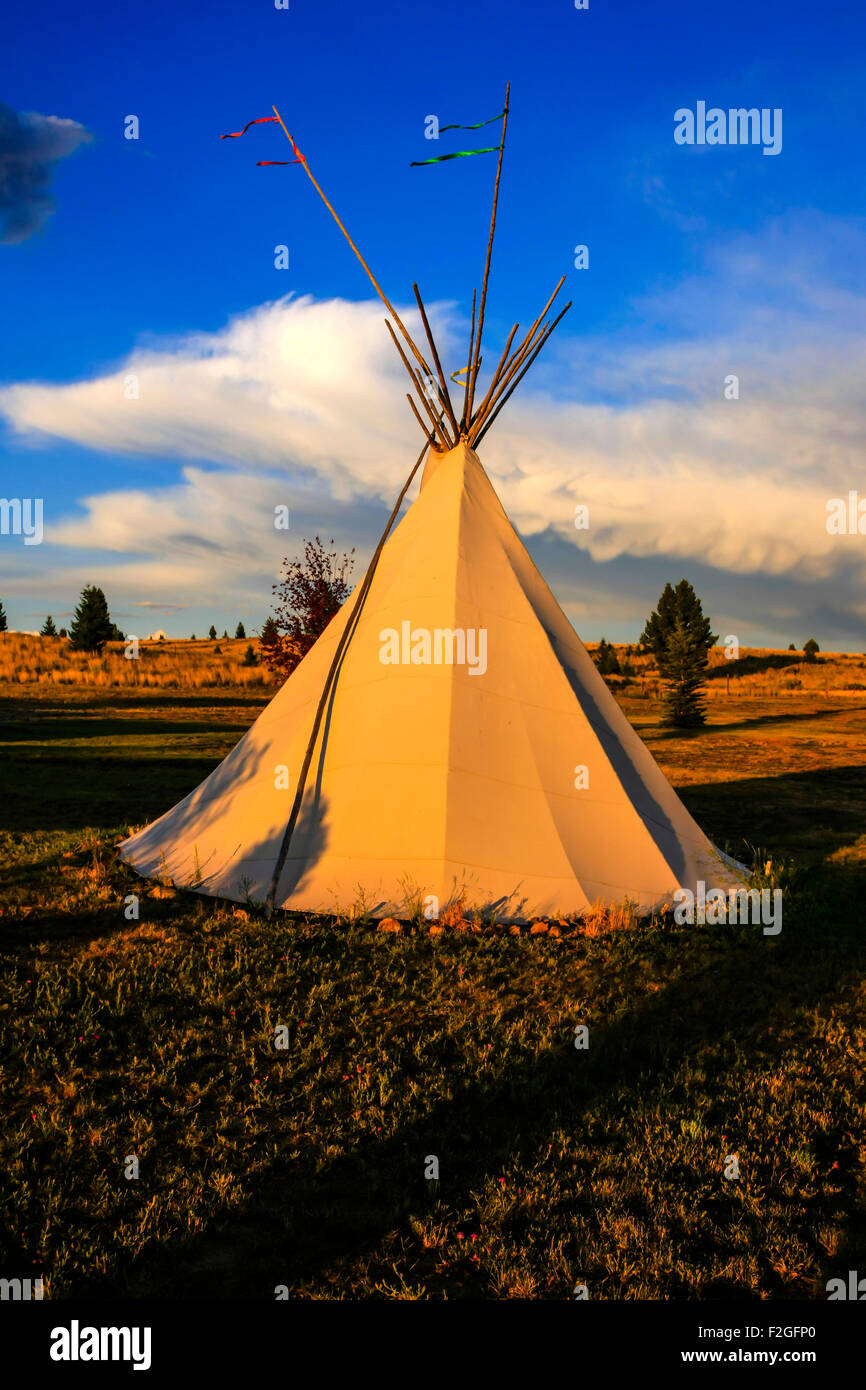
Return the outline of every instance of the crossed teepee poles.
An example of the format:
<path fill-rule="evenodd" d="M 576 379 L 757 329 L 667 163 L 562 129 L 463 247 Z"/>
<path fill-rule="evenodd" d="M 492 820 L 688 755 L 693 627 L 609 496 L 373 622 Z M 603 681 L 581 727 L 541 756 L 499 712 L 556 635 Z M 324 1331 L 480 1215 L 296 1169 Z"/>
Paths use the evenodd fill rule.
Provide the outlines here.
<path fill-rule="evenodd" d="M 484 323 L 509 109 L 510 82 L 506 88 L 488 239 L 480 300 L 473 288 L 471 324 L 467 365 L 451 377 L 465 376 L 461 415 L 457 417 L 418 284 L 413 282 L 413 290 L 435 368 L 433 372 L 301 153 L 275 105 L 274 115 L 249 122 L 242 130 L 220 138 L 238 138 L 253 124 L 278 121 L 296 156 L 293 161 L 258 161 L 262 164 L 300 163 L 334 219 L 388 311 L 418 365 L 411 363 L 388 318 L 384 321 L 428 420 L 426 424 L 411 393 L 406 396 L 425 437 L 424 446 L 403 486 L 362 581 L 354 595 L 350 613 L 329 668 L 300 771 L 295 796 L 271 878 L 266 901 L 268 916 L 273 911 L 280 879 L 301 808 L 306 783 L 323 717 L 342 661 L 373 579 L 378 561 L 407 492 L 429 448 L 446 452 L 462 442 L 474 448 L 483 438 L 569 308 L 570 300 L 551 323 L 546 317 L 566 277 L 561 277 L 538 317 L 513 352 L 512 346 L 520 324 L 513 325 L 484 397 L 475 408 Z M 425 379 L 433 384 L 438 403 L 437 410 L 425 388 Z M 459 154 L 488 153 L 492 150 L 464 151 Z"/>
<path fill-rule="evenodd" d="M 474 448 L 481 440 L 570 307 L 570 301 L 551 323 L 546 317 L 566 278 L 562 276 L 538 317 L 513 352 L 512 346 L 520 324 L 514 324 L 484 397 L 475 408 L 487 296 L 498 207 L 499 191 L 510 102 L 510 83 L 506 86 L 489 232 L 480 299 L 474 289 L 467 366 L 451 376 L 465 376 L 463 403 L 459 420 L 454 406 L 417 282 L 412 285 L 435 369 L 435 375 L 409 332 L 295 142 L 276 106 L 271 107 L 275 115 L 249 122 L 243 131 L 222 138 L 236 138 L 253 124 L 278 121 L 296 156 L 293 161 L 258 161 L 264 164 L 299 163 L 337 224 L 392 318 L 417 365 L 412 364 L 387 318 L 386 325 L 412 383 L 418 402 L 407 392 L 407 399 L 431 447 L 450 449 L 461 439 Z M 432 383 L 438 403 L 436 410 L 424 382 Z"/>

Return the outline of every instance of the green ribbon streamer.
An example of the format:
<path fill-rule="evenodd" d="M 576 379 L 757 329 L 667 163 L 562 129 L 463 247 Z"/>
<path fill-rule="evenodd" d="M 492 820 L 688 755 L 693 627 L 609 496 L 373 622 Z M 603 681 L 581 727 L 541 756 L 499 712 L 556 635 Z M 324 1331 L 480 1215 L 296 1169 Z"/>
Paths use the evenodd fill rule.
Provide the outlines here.
<path fill-rule="evenodd" d="M 472 125 L 467 125 L 451 124 L 440 127 L 440 132 L 455 129 L 462 129 L 471 130 L 481 128 L 500 119 L 506 114 L 504 110 L 495 116 L 483 122 Z"/>
<path fill-rule="evenodd" d="M 420 166 L 479 154 L 498 151 L 499 146 L 473 150 L 460 151 L 429 159 L 422 161 L 414 161 L 410 163 L 409 167 L 420 167 Z"/>

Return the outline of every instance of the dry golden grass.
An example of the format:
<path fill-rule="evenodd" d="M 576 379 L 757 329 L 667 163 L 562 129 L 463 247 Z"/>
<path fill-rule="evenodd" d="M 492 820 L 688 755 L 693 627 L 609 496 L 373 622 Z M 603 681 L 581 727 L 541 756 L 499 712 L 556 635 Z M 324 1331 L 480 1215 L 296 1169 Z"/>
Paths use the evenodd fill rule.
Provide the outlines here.
<path fill-rule="evenodd" d="M 826 694 L 866 693 L 866 654 L 822 652 L 814 663 L 805 662 L 801 653 L 778 649 L 742 647 L 737 661 L 728 660 L 723 647 L 717 646 L 709 651 L 709 677 L 705 689 L 709 701 L 730 696 L 762 698 L 807 694 Z M 652 655 L 629 655 L 626 645 L 614 645 L 620 664 L 630 663 L 635 675 L 627 682 L 621 677 L 610 677 L 611 686 L 633 696 L 644 695 L 653 699 L 661 698 L 662 688 Z M 587 643 L 587 649 L 594 654 L 599 644 Z"/>
<path fill-rule="evenodd" d="M 200 689 L 222 687 L 269 687 L 275 684 L 263 666 L 243 666 L 243 658 L 248 645 L 257 650 L 257 642 L 244 639 L 155 641 L 140 641 L 138 659 L 124 657 L 125 643 L 108 643 L 100 656 L 71 651 L 65 639 L 6 633 L 0 636 L 0 681 L 15 685 L 75 685 L 103 687 L 152 687 L 182 689 Z"/>
<path fill-rule="evenodd" d="M 188 690 L 227 687 L 273 690 L 279 683 L 261 666 L 243 666 L 243 658 L 249 644 L 257 652 L 257 639 L 140 641 L 138 660 L 125 659 L 123 643 L 108 643 L 100 656 L 70 651 L 67 640 L 16 633 L 0 633 L 0 682 L 12 685 L 62 685 L 106 687 L 144 687 Z M 757 698 L 804 694 L 866 692 L 866 655 L 822 653 L 814 664 L 803 662 L 801 654 L 771 649 L 742 648 L 739 661 L 729 662 L 721 646 L 709 651 L 710 675 L 705 691 L 710 700 L 732 696 Z M 625 644 L 615 646 L 621 665 L 628 662 L 635 673 L 630 679 L 611 677 L 611 686 L 633 696 L 658 699 L 663 690 L 651 655 L 629 655 Z M 587 643 L 588 650 L 594 654 L 598 644 Z"/>

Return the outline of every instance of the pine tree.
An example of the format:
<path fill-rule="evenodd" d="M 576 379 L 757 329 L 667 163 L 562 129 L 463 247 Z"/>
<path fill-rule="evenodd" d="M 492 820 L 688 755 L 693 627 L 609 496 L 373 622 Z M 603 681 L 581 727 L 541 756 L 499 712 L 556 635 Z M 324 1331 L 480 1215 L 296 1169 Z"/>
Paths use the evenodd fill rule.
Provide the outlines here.
<path fill-rule="evenodd" d="M 620 665 L 615 648 L 602 637 L 596 655 L 596 664 L 599 671 L 603 676 L 615 674 L 620 674 Z"/>
<path fill-rule="evenodd" d="M 0 632 L 4 632 L 7 631 L 7 617 L 2 602 L 0 602 Z"/>
<path fill-rule="evenodd" d="M 68 638 L 68 633 L 66 627 L 61 627 L 59 634 L 60 638 Z"/>
<path fill-rule="evenodd" d="M 235 637 L 237 639 L 246 639 L 246 634 L 243 623 L 239 621 L 236 628 Z"/>
<path fill-rule="evenodd" d="M 275 674 L 282 674 L 282 664 L 283 641 L 276 623 L 273 617 L 268 617 L 263 625 L 259 643 L 261 660 L 268 670 Z"/>
<path fill-rule="evenodd" d="M 51 615 L 48 615 L 40 631 L 40 635 L 48 637 L 57 637 L 57 630 Z"/>
<path fill-rule="evenodd" d="M 701 604 L 691 585 L 683 578 L 675 588 L 668 582 L 655 609 L 648 620 L 641 638 L 641 645 L 652 650 L 661 677 L 666 687 L 664 697 L 666 723 L 679 727 L 696 727 L 706 723 L 705 700 L 702 692 L 708 663 L 708 650 L 717 640 L 717 635 L 712 633 L 709 620 L 704 617 Z"/>
<path fill-rule="evenodd" d="M 107 641 L 114 640 L 118 630 L 111 621 L 106 599 L 103 591 L 95 586 L 87 585 L 82 591 L 69 632 L 71 649 L 90 652 L 100 652 Z"/>
<path fill-rule="evenodd" d="M 820 647 L 814 638 L 810 638 L 804 645 L 803 652 L 805 662 L 811 664 L 815 663 L 817 655 L 820 651 Z"/>
<path fill-rule="evenodd" d="M 258 659 L 251 644 L 247 646 L 242 662 L 242 665 L 246 667 L 256 666 L 258 663 Z"/>
<path fill-rule="evenodd" d="M 209 630 L 208 636 L 210 640 L 216 640 L 217 634 L 215 626 L 212 624 Z"/>

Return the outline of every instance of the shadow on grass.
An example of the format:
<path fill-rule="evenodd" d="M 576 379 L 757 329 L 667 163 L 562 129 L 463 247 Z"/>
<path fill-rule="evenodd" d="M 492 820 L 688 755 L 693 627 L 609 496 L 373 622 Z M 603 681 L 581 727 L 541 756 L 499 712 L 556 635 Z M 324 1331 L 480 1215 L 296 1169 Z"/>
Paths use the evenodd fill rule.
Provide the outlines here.
<path fill-rule="evenodd" d="M 153 687 L 108 687 L 97 690 L 87 688 L 78 693 L 74 687 L 67 687 L 71 692 L 68 698 L 53 695 L 49 698 L 20 698 L 16 696 L 0 698 L 0 729 L 6 723 L 37 719 L 69 719 L 71 714 L 116 709 L 126 706 L 149 709 L 223 709 L 246 708 L 261 711 L 277 692 L 278 686 L 262 687 L 255 695 L 229 689 L 220 693 L 210 690 L 194 693 L 168 690 L 156 694 Z"/>
<path fill-rule="evenodd" d="M 86 740 L 98 740 L 112 743 L 119 739 L 164 738 L 178 736 L 192 736 L 200 740 L 214 735 L 239 738 L 247 731 L 249 724 L 228 721 L 212 724 L 199 720 L 179 721 L 153 720 L 144 714 L 138 718 L 77 719 L 68 717 L 60 719 L 31 719 L 25 724 L 8 724 L 0 730 L 0 737 L 5 744 L 30 743 L 50 744 L 55 741 Z"/>
<path fill-rule="evenodd" d="M 730 677 L 755 674 L 806 664 L 802 653 L 771 653 L 763 655 L 747 655 L 709 667 L 707 673 L 707 680 L 716 680 Z"/>
<path fill-rule="evenodd" d="M 866 828 L 866 765 L 855 764 L 831 768 L 683 787 L 677 793 L 706 834 L 718 845 L 730 844 L 736 857 L 743 857 L 749 845 L 813 864 L 859 841 Z"/>
<path fill-rule="evenodd" d="M 140 757 L 133 753 L 125 758 L 120 750 L 111 758 L 73 750 L 52 750 L 50 758 L 29 757 L 6 752 L 4 768 L 4 796 L 0 801 L 0 829 L 20 832 L 68 830 L 73 831 L 109 824 L 141 825 L 158 817 L 202 782 L 220 762 L 220 757 Z M 89 795 L 82 797 L 82 784 L 86 785 Z"/>
<path fill-rule="evenodd" d="M 788 1009 L 811 1009 L 866 967 L 866 937 L 852 926 L 808 916 L 780 939 L 765 939 L 749 928 L 713 952 L 696 942 L 696 964 L 660 994 L 648 995 L 623 1018 L 593 1028 L 591 1051 L 576 1053 L 567 1023 L 560 1044 L 528 1060 L 514 1059 L 509 1070 L 492 1082 L 474 1077 L 455 1083 L 454 1093 L 402 1124 L 386 1139 L 360 1130 L 352 1148 L 331 1159 L 319 1148 L 292 1165 L 277 1159 L 238 1214 L 213 1224 L 201 1237 L 146 1246 L 136 1260 L 125 1256 L 113 1277 L 91 1279 L 75 1293 L 99 1298 L 129 1296 L 273 1298 L 275 1285 L 285 1284 L 296 1293 L 326 1271 L 344 1295 L 339 1267 L 372 1252 L 390 1234 L 402 1239 L 402 1270 L 410 1281 L 424 1281 L 429 1295 L 486 1297 L 485 1274 L 469 1266 L 463 1284 L 439 1277 L 408 1223 L 431 1212 L 432 1196 L 423 1175 L 426 1154 L 437 1154 L 441 1165 L 441 1197 L 455 1214 L 472 1207 L 477 1192 L 506 1168 L 528 1171 L 551 1161 L 545 1147 L 554 1129 L 581 1134 L 593 1109 L 606 1102 L 626 1112 L 647 1101 L 681 1064 L 693 1057 L 697 1070 L 726 1065 L 721 1046 L 733 1046 L 752 1069 L 777 1070 L 797 1043 L 776 1041 L 766 1029 L 768 1011 L 780 1002 Z M 726 1247 L 725 1224 L 748 1227 L 759 1262 L 762 1293 L 775 1297 L 815 1296 L 779 1274 L 764 1246 L 761 1214 L 728 1199 L 720 1173 L 718 1194 L 706 1198 L 706 1182 L 691 1169 L 673 1170 L 659 1151 L 654 1181 L 677 1189 L 682 1212 L 706 1216 L 701 1235 L 680 1235 L 681 1254 L 692 1264 L 707 1264 Z M 822 1171 L 839 1164 L 837 1189 L 800 1202 L 790 1219 L 821 1269 L 824 1257 L 809 1230 L 839 1223 L 840 1208 L 852 1225 L 856 1220 L 856 1144 L 848 1144 L 843 1133 L 852 1120 L 844 1118 L 813 1141 Z M 566 1195 L 557 1204 L 557 1215 L 594 1217 L 584 1194 L 593 1174 L 566 1164 L 561 1176 Z M 581 1274 L 599 1296 L 627 1297 L 628 1287 L 606 1269 L 600 1257 L 581 1264 Z M 699 1113 L 720 1135 L 731 1128 L 722 1106 L 709 1097 L 702 1113 L 685 1091 L 680 1100 L 689 1119 Z M 716 1281 L 706 1284 L 702 1297 L 754 1298 L 750 1287 Z M 628 1214 L 651 1225 L 650 1195 L 629 1195 Z M 365 1278 L 393 1278 L 392 1258 L 378 1258 Z M 666 1297 L 685 1296 L 677 1274 L 662 1277 Z M 616 1135 L 599 1139 L 599 1160 L 617 1144 Z M 506 1225 L 512 1239 L 521 1233 L 519 1216 Z M 717 1051 L 708 1065 L 705 1049 Z"/>
<path fill-rule="evenodd" d="M 642 736 L 653 735 L 653 741 L 682 740 L 699 740 L 708 736 L 747 729 L 801 722 L 811 722 L 836 716 L 841 713 L 848 714 L 859 706 L 846 701 L 845 705 L 833 705 L 827 708 L 822 707 L 808 711 L 799 710 L 791 711 L 781 710 L 770 714 L 717 721 L 695 728 L 679 728 L 663 724 L 650 724 L 636 725 Z M 731 713 L 736 711 L 736 703 L 741 697 L 731 697 Z M 714 715 L 719 712 L 719 706 L 715 701 L 710 707 L 710 713 Z"/>

